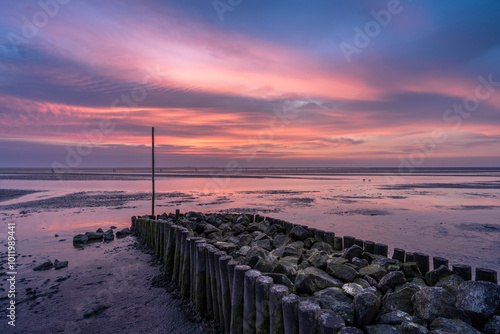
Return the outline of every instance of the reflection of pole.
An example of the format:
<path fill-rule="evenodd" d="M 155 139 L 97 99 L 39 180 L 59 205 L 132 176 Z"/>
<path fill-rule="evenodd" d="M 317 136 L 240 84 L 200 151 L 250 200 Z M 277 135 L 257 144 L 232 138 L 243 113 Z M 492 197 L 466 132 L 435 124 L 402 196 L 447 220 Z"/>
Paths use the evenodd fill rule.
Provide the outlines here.
<path fill-rule="evenodd" d="M 152 214 L 154 217 L 155 213 L 155 168 L 154 149 L 154 127 L 152 127 Z"/>

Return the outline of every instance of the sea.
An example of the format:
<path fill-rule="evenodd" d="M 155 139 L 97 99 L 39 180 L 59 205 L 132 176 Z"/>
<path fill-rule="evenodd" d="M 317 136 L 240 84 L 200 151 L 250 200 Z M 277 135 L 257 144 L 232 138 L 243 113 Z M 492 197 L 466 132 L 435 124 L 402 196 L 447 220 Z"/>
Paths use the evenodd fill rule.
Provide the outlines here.
<path fill-rule="evenodd" d="M 338 236 L 353 236 L 359 239 L 388 244 L 390 255 L 395 247 L 411 252 L 419 252 L 448 259 L 451 264 L 466 264 L 500 271 L 500 168 L 419 168 L 400 170 L 393 168 L 194 168 L 154 168 L 155 201 L 152 205 L 153 172 L 151 168 L 118 168 L 55 169 L 0 169 L 0 240 L 2 245 L 6 244 L 8 223 L 14 223 L 22 252 L 55 255 L 63 251 L 73 261 L 85 261 L 70 242 L 61 242 L 54 246 L 54 237 L 70 240 L 75 234 L 115 225 L 119 228 L 130 226 L 131 217 L 145 214 L 181 211 L 190 211 L 257 214 L 334 232 Z"/>

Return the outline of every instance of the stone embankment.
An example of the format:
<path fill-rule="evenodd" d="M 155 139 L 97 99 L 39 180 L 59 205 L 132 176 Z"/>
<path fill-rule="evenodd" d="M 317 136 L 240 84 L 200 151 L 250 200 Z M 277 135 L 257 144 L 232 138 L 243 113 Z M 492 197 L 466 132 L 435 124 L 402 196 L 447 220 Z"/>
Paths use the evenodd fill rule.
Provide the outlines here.
<path fill-rule="evenodd" d="M 500 287 L 497 283 L 497 272 L 481 268 L 476 269 L 476 281 L 471 280 L 471 268 L 466 265 L 455 265 L 450 268 L 447 260 L 439 257 L 433 258 L 431 271 L 429 255 L 396 249 L 391 258 L 387 257 L 387 245 L 359 240 L 349 236 L 339 237 L 332 232 L 327 232 L 275 219 L 252 215 L 207 214 L 191 212 L 182 215 L 178 212 L 156 216 L 132 217 L 132 230 L 155 249 L 156 255 L 163 261 L 165 273 L 201 314 L 218 320 L 226 333 L 342 333 L 388 334 L 395 333 L 477 333 L 498 334 L 500 330 Z"/>

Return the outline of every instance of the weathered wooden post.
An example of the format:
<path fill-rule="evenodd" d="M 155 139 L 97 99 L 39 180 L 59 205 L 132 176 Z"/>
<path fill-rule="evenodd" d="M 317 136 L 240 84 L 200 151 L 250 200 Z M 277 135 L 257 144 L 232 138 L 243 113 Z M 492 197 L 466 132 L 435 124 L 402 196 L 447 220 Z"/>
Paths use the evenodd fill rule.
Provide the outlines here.
<path fill-rule="evenodd" d="M 155 213 L 155 168 L 154 149 L 154 127 L 152 127 L 152 213 L 151 213 L 154 217 Z"/>

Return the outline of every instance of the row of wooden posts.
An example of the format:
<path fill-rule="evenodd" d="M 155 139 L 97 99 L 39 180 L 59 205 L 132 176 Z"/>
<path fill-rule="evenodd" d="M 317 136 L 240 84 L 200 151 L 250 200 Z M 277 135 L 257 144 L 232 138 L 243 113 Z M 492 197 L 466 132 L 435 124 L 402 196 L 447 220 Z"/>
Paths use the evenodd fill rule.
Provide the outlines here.
<path fill-rule="evenodd" d="M 202 238 L 193 236 L 187 228 L 168 221 L 145 216 L 141 218 L 132 217 L 132 229 L 154 248 L 157 257 L 163 262 L 165 273 L 178 288 L 183 296 L 190 299 L 195 307 L 202 315 L 213 318 L 219 322 L 226 333 L 278 333 L 293 334 L 330 333 L 335 325 L 335 312 L 327 310 L 320 310 L 320 306 L 312 300 L 301 298 L 290 292 L 287 286 L 273 283 L 273 279 L 258 271 L 240 263 Z M 325 232 L 317 229 L 309 228 L 309 232 L 318 240 L 330 243 L 337 250 L 350 247 L 355 244 L 372 253 L 387 256 L 387 245 L 364 241 L 348 236 L 337 238 L 333 232 Z M 429 256 L 421 253 L 411 253 L 395 248 L 393 258 L 405 262 L 416 262 L 423 273 L 429 271 Z M 476 280 L 484 280 L 497 283 L 497 271 L 481 268 L 476 268 Z M 470 280 L 472 275 L 471 267 L 466 265 L 453 265 L 453 271 L 466 280 Z M 437 268 L 441 265 L 448 265 L 448 260 L 434 256 L 433 267 Z M 277 219 L 288 233 L 294 225 Z M 177 222 L 180 214 L 177 209 L 176 214 Z"/>

